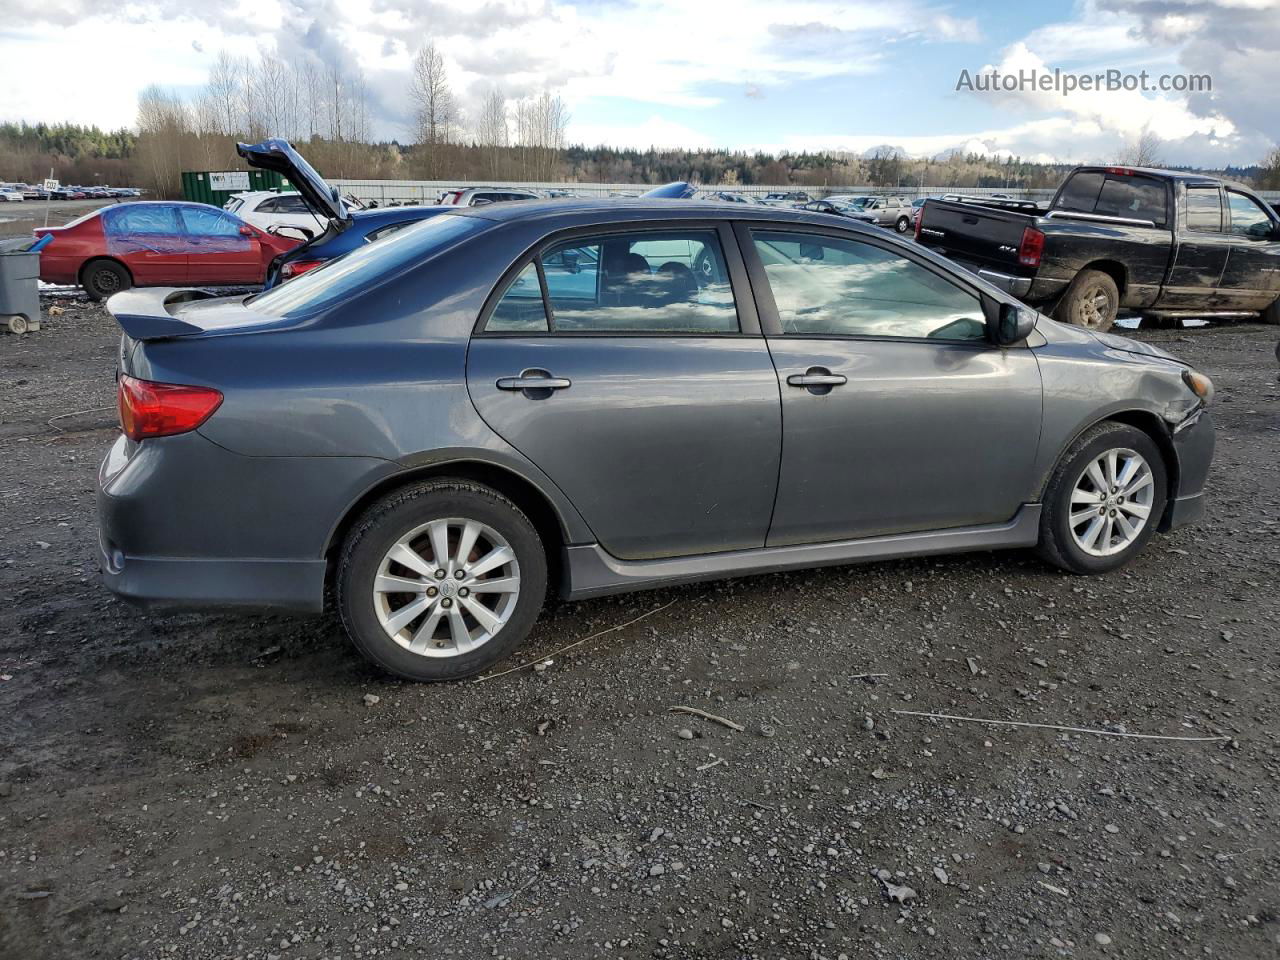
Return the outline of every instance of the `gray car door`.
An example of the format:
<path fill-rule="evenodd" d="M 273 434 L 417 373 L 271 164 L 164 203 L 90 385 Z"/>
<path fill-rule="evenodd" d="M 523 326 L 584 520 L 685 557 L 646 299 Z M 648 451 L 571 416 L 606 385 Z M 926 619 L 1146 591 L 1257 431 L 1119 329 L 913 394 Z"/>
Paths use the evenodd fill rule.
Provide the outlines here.
<path fill-rule="evenodd" d="M 768 540 L 769 546 L 848 539 L 1009 521 L 1035 490 L 1034 465 L 1041 426 L 1042 394 L 1037 359 L 1026 347 L 999 348 L 986 342 L 984 310 L 977 292 L 935 265 L 914 258 L 892 241 L 774 227 L 740 230 L 740 239 L 782 390 L 784 439 L 778 494 Z"/>
<path fill-rule="evenodd" d="M 490 427 L 537 465 L 571 499 L 606 550 L 622 559 L 644 559 L 763 547 L 776 489 L 781 443 L 779 383 L 759 328 L 731 231 L 713 226 L 602 231 L 544 245 L 538 258 L 516 267 L 468 347 L 467 380 L 473 403 Z"/>

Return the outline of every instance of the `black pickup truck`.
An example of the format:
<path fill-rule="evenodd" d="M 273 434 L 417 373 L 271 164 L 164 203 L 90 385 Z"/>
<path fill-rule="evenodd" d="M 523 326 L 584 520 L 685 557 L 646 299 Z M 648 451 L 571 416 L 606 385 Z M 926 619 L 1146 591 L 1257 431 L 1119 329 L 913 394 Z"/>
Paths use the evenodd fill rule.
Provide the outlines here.
<path fill-rule="evenodd" d="M 1246 187 L 1203 175 L 1176 171 L 1108 166 L 1081 166 L 1070 172 L 1046 210 L 1028 201 L 969 198 L 928 199 L 916 223 L 916 241 L 959 262 L 983 278 L 1064 321 L 1101 331 L 1111 327 L 1120 308 L 1134 309 L 1159 322 L 1185 316 L 1261 316 L 1267 322 L 1280 324 L 1280 215 Z"/>

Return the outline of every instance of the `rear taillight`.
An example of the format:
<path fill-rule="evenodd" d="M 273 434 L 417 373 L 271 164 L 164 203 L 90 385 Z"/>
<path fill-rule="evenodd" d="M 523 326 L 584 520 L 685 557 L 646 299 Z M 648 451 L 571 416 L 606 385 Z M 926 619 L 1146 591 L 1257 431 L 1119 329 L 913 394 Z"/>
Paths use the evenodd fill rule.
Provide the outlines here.
<path fill-rule="evenodd" d="M 320 266 L 327 261 L 319 259 L 304 260 L 285 262 L 281 268 L 280 273 L 282 279 L 288 279 L 309 271 Z"/>
<path fill-rule="evenodd" d="M 1029 227 L 1024 229 L 1020 246 L 1018 252 L 1018 261 L 1022 266 L 1036 267 L 1040 265 L 1044 247 L 1045 237 L 1044 232 Z"/>
<path fill-rule="evenodd" d="M 923 214 L 924 208 L 922 207 L 916 214 L 914 220 L 914 237 L 916 241 L 919 241 L 923 219 Z"/>
<path fill-rule="evenodd" d="M 121 374 L 118 379 L 118 404 L 121 427 L 126 436 L 136 442 L 149 438 L 176 435 L 196 429 L 212 415 L 224 399 L 219 390 L 205 387 L 162 383 L 144 380 Z"/>

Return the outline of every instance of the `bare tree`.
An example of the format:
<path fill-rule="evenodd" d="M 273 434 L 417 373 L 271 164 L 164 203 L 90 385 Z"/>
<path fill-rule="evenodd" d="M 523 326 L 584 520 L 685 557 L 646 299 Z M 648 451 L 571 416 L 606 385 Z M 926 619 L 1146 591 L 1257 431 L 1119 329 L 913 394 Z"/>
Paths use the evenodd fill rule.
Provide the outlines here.
<path fill-rule="evenodd" d="M 496 179 L 500 176 L 501 160 L 509 141 L 509 135 L 505 95 L 495 86 L 486 98 L 482 107 L 477 132 L 477 143 L 485 149 L 488 161 L 489 176 Z"/>
<path fill-rule="evenodd" d="M 224 51 L 220 51 L 210 72 L 206 90 L 212 102 L 211 108 L 218 118 L 218 131 L 229 137 L 241 133 L 241 121 L 244 113 L 243 90 L 241 79 L 242 64 Z"/>
<path fill-rule="evenodd" d="M 413 61 L 410 92 L 416 106 L 416 141 L 426 148 L 428 179 L 434 179 L 439 169 L 439 147 L 449 142 L 452 127 L 457 119 L 456 104 L 448 82 L 446 66 L 442 55 L 429 40 L 418 52 Z"/>
<path fill-rule="evenodd" d="M 1163 142 L 1159 136 L 1145 126 L 1140 132 L 1126 147 L 1120 155 L 1119 162 L 1127 166 L 1146 167 L 1157 167 L 1162 165 L 1161 152 Z"/>
<path fill-rule="evenodd" d="M 1258 188 L 1268 190 L 1280 189 L 1280 146 L 1272 149 L 1262 163 L 1258 179 Z"/>
<path fill-rule="evenodd" d="M 177 196 L 180 189 L 180 175 L 183 169 L 183 147 L 189 142 L 192 131 L 190 114 L 185 103 L 174 93 L 152 84 L 139 93 L 137 107 L 138 153 L 147 169 L 151 187 L 159 197 Z"/>

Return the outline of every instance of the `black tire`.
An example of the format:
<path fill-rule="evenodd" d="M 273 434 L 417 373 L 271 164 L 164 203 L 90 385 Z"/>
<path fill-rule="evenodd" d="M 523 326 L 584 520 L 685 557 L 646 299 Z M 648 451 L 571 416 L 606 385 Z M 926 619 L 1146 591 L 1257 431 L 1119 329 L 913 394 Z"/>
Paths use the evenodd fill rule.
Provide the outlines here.
<path fill-rule="evenodd" d="M 507 656 L 525 639 L 541 611 L 547 588 L 547 561 L 543 544 L 533 524 L 513 502 L 492 489 L 463 480 L 442 479 L 415 484 L 395 492 L 371 505 L 354 525 L 342 548 L 335 578 L 337 607 L 346 631 L 361 654 L 386 671 L 412 681 L 440 681 L 458 679 L 477 674 Z M 384 630 L 375 608 L 373 584 L 384 556 L 401 537 L 429 521 L 446 518 L 463 518 L 485 524 L 502 536 L 515 554 L 521 584 L 511 615 L 492 637 L 470 652 L 436 657 L 416 653 L 401 645 Z"/>
<path fill-rule="evenodd" d="M 1087 269 L 1077 274 L 1057 307 L 1055 319 L 1098 332 L 1106 332 L 1114 325 L 1119 306 L 1119 295 L 1115 280 L 1109 275 L 1099 270 Z M 1106 305 L 1101 304 L 1103 297 Z"/>
<path fill-rule="evenodd" d="M 911 227 L 911 222 L 909 218 L 904 216 L 898 218 L 895 224 L 896 233 L 905 234 Z"/>
<path fill-rule="evenodd" d="M 116 293 L 128 289 L 133 285 L 130 273 L 123 265 L 111 260 L 96 260 L 87 265 L 82 272 L 81 283 L 90 300 L 98 301 L 107 298 Z"/>
<path fill-rule="evenodd" d="M 1260 319 L 1263 324 L 1274 325 L 1280 325 L 1280 299 L 1270 305 L 1267 309 L 1261 312 Z"/>
<path fill-rule="evenodd" d="M 1090 428 L 1064 454 L 1049 481 L 1043 501 L 1038 552 L 1048 562 L 1070 572 L 1081 574 L 1097 574 L 1109 572 L 1126 564 L 1142 551 L 1158 527 L 1167 499 L 1167 471 L 1160 448 L 1146 433 L 1128 425 L 1107 421 Z M 1149 466 L 1152 476 L 1153 494 L 1145 524 L 1128 546 L 1110 556 L 1100 557 L 1088 553 L 1077 544 L 1070 525 L 1072 493 L 1087 466 L 1110 450 L 1130 450 L 1139 453 Z"/>

